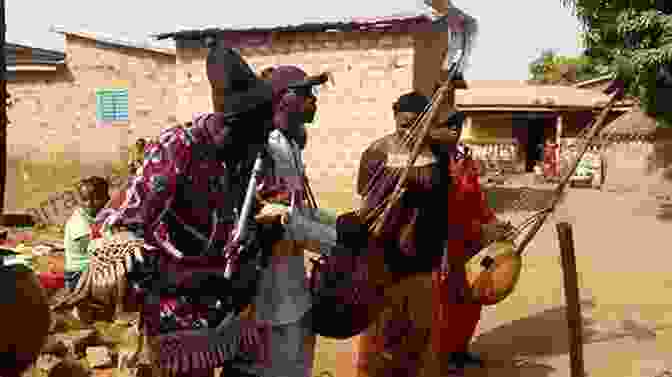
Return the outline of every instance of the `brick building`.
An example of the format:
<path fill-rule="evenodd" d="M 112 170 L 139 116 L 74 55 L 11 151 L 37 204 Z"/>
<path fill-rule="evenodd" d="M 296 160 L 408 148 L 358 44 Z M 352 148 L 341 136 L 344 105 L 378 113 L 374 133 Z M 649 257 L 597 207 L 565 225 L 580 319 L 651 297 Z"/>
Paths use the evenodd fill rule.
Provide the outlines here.
<path fill-rule="evenodd" d="M 77 176 L 98 175 L 108 176 L 114 164 L 119 164 L 123 149 L 137 137 L 148 137 L 157 135 L 160 129 L 175 124 L 175 50 L 156 48 L 85 32 L 54 29 L 65 35 L 65 52 L 52 51 L 18 45 L 8 45 L 8 89 L 13 104 L 8 110 L 8 164 L 6 198 L 6 208 L 10 211 L 22 210 L 28 196 L 32 203 L 49 199 L 43 193 L 49 188 L 32 186 L 44 186 L 44 178 L 33 180 L 26 172 L 26 164 L 38 166 L 36 174 L 43 175 L 47 171 L 62 169 L 63 162 L 77 161 L 80 171 L 74 172 Z M 120 88 L 126 91 L 126 120 L 104 127 L 99 127 L 100 100 L 99 89 Z M 55 195 L 64 187 L 75 182 L 58 181 L 73 179 L 59 175 L 48 182 Z M 69 214 L 59 212 L 61 217 Z"/>
<path fill-rule="evenodd" d="M 84 31 L 52 28 L 65 36 L 65 53 L 54 52 L 48 69 L 32 62 L 33 68 L 17 72 L 7 86 L 15 104 L 7 113 L 13 124 L 8 131 L 10 165 L 23 160 L 56 164 L 53 155 L 82 163 L 81 175 L 106 175 L 125 153 L 123 149 L 138 137 L 156 137 L 163 128 L 190 120 L 194 113 L 211 110 L 209 88 L 204 73 L 205 49 L 167 49 Z M 307 152 L 316 188 L 333 187 L 333 174 L 354 173 L 360 152 L 369 141 L 388 132 L 393 128 L 391 104 L 400 93 L 410 90 L 414 75 L 412 62 L 414 51 L 424 52 L 426 61 L 434 60 L 438 72 L 438 55 L 434 58 L 437 33 L 424 33 L 433 37 L 418 43 L 410 32 L 427 32 L 432 24 L 423 12 L 414 15 L 358 21 L 364 24 L 384 24 L 389 21 L 402 29 L 391 33 L 377 31 L 353 33 L 276 33 L 272 49 L 243 48 L 243 55 L 258 69 L 274 64 L 299 64 L 312 73 L 320 70 L 333 71 L 338 78 L 337 87 L 323 90 L 318 118 L 319 126 L 312 129 L 312 148 Z M 15 209 L 12 203 L 13 194 L 22 188 L 20 168 L 9 166 L 8 208 Z M 24 48 L 23 55 L 39 59 L 38 49 Z M 118 99 L 104 98 L 100 91 L 115 92 Z M 111 119 L 99 119 L 110 107 L 114 109 Z M 426 87 L 433 81 L 421 72 Z M 56 188 L 67 182 L 54 182 Z M 350 185 L 352 180 L 346 176 L 345 181 Z M 447 35 L 441 43 L 446 47 Z"/>
<path fill-rule="evenodd" d="M 17 71 L 8 88 L 16 103 L 8 113 L 14 124 L 9 130 L 10 158 L 44 159 L 53 148 L 70 153 L 73 159 L 85 161 L 97 168 L 83 174 L 106 174 L 99 168 L 119 160 L 121 150 L 137 137 L 156 137 L 161 129 L 190 120 L 195 113 L 211 110 L 210 90 L 205 74 L 206 51 L 199 42 L 188 41 L 173 34 L 177 48 L 169 49 L 112 38 L 93 33 L 56 28 L 65 38 L 65 53 L 53 54 L 49 69 Z M 275 64 L 297 64 L 311 74 L 329 70 L 335 76 L 335 84 L 321 89 L 316 123 L 310 130 L 310 141 L 306 156 L 312 181 L 318 193 L 350 191 L 361 152 L 373 140 L 390 132 L 394 127 L 391 104 L 401 94 L 414 88 L 428 95 L 441 74 L 440 57 L 450 38 L 445 28 L 436 30 L 437 18 L 424 10 L 416 13 L 382 18 L 331 23 L 308 24 L 264 29 L 228 30 L 222 37 L 231 42 L 257 71 Z M 530 129 L 539 127 L 546 138 L 558 135 L 558 119 L 563 119 L 562 134 L 571 135 L 593 118 L 595 106 L 606 99 L 594 89 L 531 87 L 522 82 L 482 82 L 468 80 L 469 90 L 457 92 L 456 103 L 468 115 L 464 138 L 468 143 L 503 144 L 525 141 Z M 123 118 L 101 128 L 99 89 L 124 89 L 126 105 Z"/>
<path fill-rule="evenodd" d="M 56 148 L 74 153 L 72 158 L 80 158 L 80 153 L 86 155 L 87 161 L 109 162 L 119 157 L 119 148 L 134 138 L 153 136 L 163 127 L 176 122 L 175 114 L 176 100 L 174 88 L 175 78 L 175 51 L 142 46 L 85 32 L 73 32 L 57 28 L 65 37 L 65 53 L 51 52 L 60 55 L 61 62 L 48 70 L 17 70 L 8 83 L 8 89 L 14 101 L 8 115 L 13 124 L 8 131 L 10 156 L 17 158 L 44 159 L 50 150 Z M 128 122 L 118 122 L 117 127 L 97 127 L 97 90 L 114 87 L 128 89 Z M 25 55 L 34 55 L 38 49 L 27 49 Z"/>
<path fill-rule="evenodd" d="M 259 49 L 243 48 L 241 52 L 251 65 L 258 70 L 277 64 L 291 64 L 298 65 L 311 74 L 326 71 L 332 72 L 336 82 L 335 86 L 322 88 L 319 97 L 319 108 L 315 125 L 309 129 L 310 142 L 305 156 L 316 190 L 321 191 L 335 183 L 331 178 L 336 175 L 354 176 L 361 151 L 373 140 L 384 135 L 393 129 L 392 104 L 401 93 L 412 89 L 412 66 L 413 52 L 412 39 L 405 35 L 384 36 L 376 33 L 362 33 L 358 35 L 342 33 L 303 33 L 298 36 L 281 36 L 274 39 L 272 48 L 263 52 Z M 177 90 L 179 94 L 178 117 L 179 121 L 191 119 L 193 113 L 210 109 L 210 88 L 205 77 L 205 50 L 178 48 Z"/>
<path fill-rule="evenodd" d="M 310 130 L 311 142 L 305 152 L 311 178 L 320 192 L 343 188 L 338 182 L 353 182 L 361 152 L 371 141 L 388 133 L 394 127 L 390 104 L 402 93 L 415 88 L 428 96 L 441 75 L 440 56 L 450 38 L 447 32 L 421 32 L 419 28 L 437 19 L 419 13 L 381 19 L 335 23 L 306 24 L 269 28 L 216 30 L 217 38 L 233 47 L 238 47 L 245 58 L 259 71 L 268 66 L 278 64 L 298 64 L 310 73 L 329 71 L 335 76 L 336 86 L 321 90 L 317 126 Z M 463 141 L 478 148 L 519 146 L 514 153 L 514 164 L 530 166 L 542 156 L 535 156 L 536 147 L 548 138 L 557 139 L 574 136 L 594 118 L 596 111 L 607 103 L 608 97 L 596 90 L 561 86 L 533 86 L 525 83 L 472 81 L 467 77 L 469 89 L 456 91 L 456 105 L 468 115 Z M 210 107 L 210 90 L 205 74 L 204 62 L 207 52 L 201 41 L 190 41 L 187 33 L 160 34 L 159 38 L 172 38 L 176 41 L 177 63 L 178 120 L 183 121 L 190 119 L 194 113 Z M 609 116 L 613 120 L 630 106 L 622 104 Z"/>
<path fill-rule="evenodd" d="M 440 55 L 448 46 L 448 27 L 441 24 L 441 19 L 419 12 L 414 14 L 372 19 L 330 23 L 308 24 L 264 29 L 220 30 L 218 35 L 221 40 L 238 49 L 258 73 L 270 65 L 291 64 L 300 66 L 310 74 L 332 72 L 336 85 L 323 87 L 320 91 L 316 124 L 309 131 L 310 142 L 305 155 L 311 180 L 317 193 L 351 190 L 361 153 L 370 142 L 394 130 L 392 103 L 402 94 L 415 88 L 429 96 L 440 73 Z M 208 54 L 201 41 L 191 41 L 182 36 L 187 33 L 172 33 L 158 37 L 176 39 L 177 67 L 176 74 L 178 105 L 177 117 L 179 121 L 187 121 L 196 113 L 211 109 L 210 89 L 205 72 L 205 59 Z"/>
<path fill-rule="evenodd" d="M 495 159 L 510 160 L 518 169 L 530 171 L 536 162 L 542 158 L 541 151 L 538 147 L 550 139 L 560 144 L 562 139 L 576 137 L 596 116 L 609 100 L 608 96 L 595 89 L 545 85 L 539 86 L 522 83 L 513 83 L 496 85 L 471 81 L 469 90 L 458 91 L 456 101 L 459 107 L 467 116 L 463 139 L 466 144 L 470 144 L 480 157 L 480 150 L 486 150 L 488 155 Z M 615 119 L 630 108 L 630 104 L 618 104 L 608 116 L 608 121 Z M 505 151 L 512 151 L 511 156 L 503 156 Z"/>

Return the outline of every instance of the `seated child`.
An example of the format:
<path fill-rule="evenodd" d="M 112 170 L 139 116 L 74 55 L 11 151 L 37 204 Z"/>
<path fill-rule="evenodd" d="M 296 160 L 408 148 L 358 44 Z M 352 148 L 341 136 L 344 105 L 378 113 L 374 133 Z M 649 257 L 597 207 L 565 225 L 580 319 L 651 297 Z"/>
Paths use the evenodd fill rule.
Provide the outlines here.
<path fill-rule="evenodd" d="M 94 224 L 95 218 L 98 213 L 110 199 L 109 192 L 109 186 L 105 178 L 94 176 L 80 182 L 78 189 L 81 200 L 81 206 L 75 209 L 75 210 L 66 224 L 64 232 L 65 260 L 65 267 L 64 276 L 66 288 L 73 290 L 76 286 L 84 270 L 88 267 L 89 259 L 89 255 L 87 250 L 92 239 L 100 238 L 99 227 Z"/>

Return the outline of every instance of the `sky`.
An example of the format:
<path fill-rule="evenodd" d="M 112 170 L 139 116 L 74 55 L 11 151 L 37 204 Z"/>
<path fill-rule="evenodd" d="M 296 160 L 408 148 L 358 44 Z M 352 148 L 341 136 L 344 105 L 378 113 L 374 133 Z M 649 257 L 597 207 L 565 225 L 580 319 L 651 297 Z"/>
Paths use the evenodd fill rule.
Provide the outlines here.
<path fill-rule="evenodd" d="M 61 35 L 50 31 L 50 26 L 61 26 L 68 30 L 85 30 L 137 41 L 149 41 L 152 34 L 191 28 L 239 26 L 273 26 L 323 20 L 327 17 L 341 19 L 353 17 L 385 16 L 419 8 L 421 0 L 348 0 L 326 1 L 304 0 L 270 0 L 263 2 L 251 3 L 228 0 L 197 0 L 169 2 L 164 0 L 117 0 L 108 3 L 85 0 L 46 1 L 42 0 L 6 0 L 7 41 L 47 49 L 64 50 L 64 40 Z M 480 32 L 465 76 L 472 80 L 524 80 L 528 78 L 528 64 L 545 49 L 553 49 L 563 55 L 577 55 L 581 51 L 578 22 L 569 9 L 563 8 L 560 0 L 453 0 L 455 5 L 478 20 Z M 172 42 L 166 41 L 162 44 L 170 46 Z"/>

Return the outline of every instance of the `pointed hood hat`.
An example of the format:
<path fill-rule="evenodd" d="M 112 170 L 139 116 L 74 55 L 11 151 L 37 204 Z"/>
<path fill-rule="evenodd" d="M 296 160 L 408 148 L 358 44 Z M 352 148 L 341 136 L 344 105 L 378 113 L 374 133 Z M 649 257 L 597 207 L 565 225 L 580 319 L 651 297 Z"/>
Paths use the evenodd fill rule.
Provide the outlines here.
<path fill-rule="evenodd" d="M 213 100 L 218 102 L 218 110 L 226 114 L 233 114 L 245 112 L 265 103 L 272 102 L 273 91 L 270 84 L 256 76 L 252 69 L 236 51 L 216 44 L 210 50 L 207 57 L 206 66 L 207 76 L 213 91 Z"/>

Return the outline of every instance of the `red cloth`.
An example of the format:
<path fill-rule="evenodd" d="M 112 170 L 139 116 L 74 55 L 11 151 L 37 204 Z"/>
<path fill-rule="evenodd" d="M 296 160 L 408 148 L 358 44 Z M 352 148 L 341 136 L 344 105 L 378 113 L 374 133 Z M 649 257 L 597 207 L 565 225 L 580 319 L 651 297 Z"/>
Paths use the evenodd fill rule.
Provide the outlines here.
<path fill-rule="evenodd" d="M 64 274 L 62 273 L 43 272 L 38 274 L 38 278 L 40 283 L 43 288 L 48 289 L 60 289 L 65 287 L 64 278 Z"/>
<path fill-rule="evenodd" d="M 544 150 L 544 175 L 548 177 L 553 177 L 559 175 L 558 162 L 558 157 L 559 145 L 552 143 L 550 144 L 546 144 Z"/>
<path fill-rule="evenodd" d="M 494 212 L 488 207 L 486 198 L 478 181 L 478 164 L 476 160 L 467 159 L 451 163 L 451 169 L 454 183 L 449 194 L 449 231 L 448 248 L 450 253 L 455 256 L 464 255 L 476 250 L 481 238 L 481 225 L 495 220 Z M 450 274 L 450 281 L 445 280 L 437 270 L 432 274 L 432 295 L 422 295 L 431 299 L 433 320 L 431 337 L 433 352 L 450 352 L 466 350 L 475 331 L 481 315 L 481 304 L 467 304 L 460 302 L 460 291 L 466 287 L 466 273 Z M 395 365 L 393 361 L 386 364 L 386 369 L 372 371 L 370 361 L 386 349 L 381 342 L 382 338 L 378 333 L 377 327 L 371 327 L 360 335 L 357 344 L 356 373 L 357 377 L 370 377 L 395 375 L 388 369 Z M 417 367 L 406 364 L 405 376 L 414 375 Z M 405 355 L 394 355 L 395 360 L 407 356 L 413 350 L 404 349 Z"/>
<path fill-rule="evenodd" d="M 95 239 L 103 237 L 102 236 L 101 232 L 102 224 L 92 224 L 90 225 L 91 231 L 91 239 Z"/>
<path fill-rule="evenodd" d="M 465 351 L 474 333 L 481 316 L 481 304 L 464 303 L 467 285 L 466 270 L 458 270 L 446 274 L 438 270 L 433 273 L 433 316 L 432 343 L 434 351 L 443 353 Z M 481 189 L 473 160 L 468 159 L 453 163 L 452 167 L 454 180 L 453 189 L 449 194 L 449 225 L 447 248 L 449 257 L 458 258 L 465 258 L 477 251 L 481 236 L 481 225 L 495 220 L 494 212 L 488 207 L 484 192 Z"/>
<path fill-rule="evenodd" d="M 113 193 L 110 200 L 105 207 L 106 208 L 110 208 L 117 209 L 121 208 L 122 205 L 126 199 L 126 186 L 123 187 Z"/>

